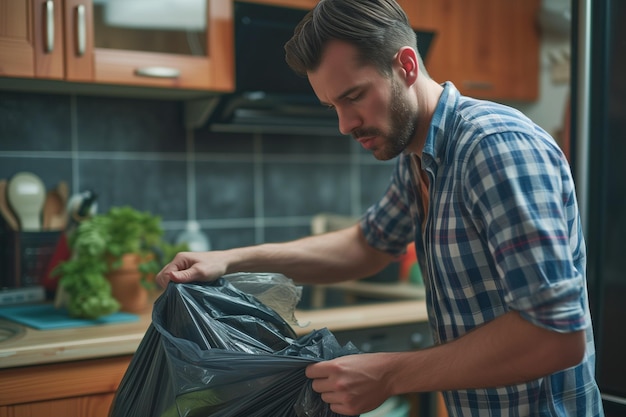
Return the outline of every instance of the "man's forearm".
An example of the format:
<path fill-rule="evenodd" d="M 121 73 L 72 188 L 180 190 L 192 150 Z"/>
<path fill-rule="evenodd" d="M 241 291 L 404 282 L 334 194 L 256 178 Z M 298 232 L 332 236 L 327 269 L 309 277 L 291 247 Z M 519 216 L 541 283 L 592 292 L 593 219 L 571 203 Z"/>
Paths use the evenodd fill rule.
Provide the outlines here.
<path fill-rule="evenodd" d="M 397 393 L 408 392 L 441 391 L 459 389 L 486 388 L 512 385 L 532 380 L 578 364 L 582 359 L 585 348 L 584 331 L 569 333 L 559 333 L 538 327 L 522 318 L 517 312 L 510 312 L 488 324 L 482 326 L 452 342 L 416 352 L 393 354 L 399 356 L 389 358 L 395 379 L 393 391 Z"/>
<path fill-rule="evenodd" d="M 242 272 L 279 272 L 301 283 L 330 283 L 345 280 L 361 278 L 377 272 L 389 263 L 394 257 L 369 247 L 357 225 L 349 228 L 321 235 L 311 236 L 285 243 L 270 243 L 225 251 L 223 255 L 227 261 L 227 273 Z"/>

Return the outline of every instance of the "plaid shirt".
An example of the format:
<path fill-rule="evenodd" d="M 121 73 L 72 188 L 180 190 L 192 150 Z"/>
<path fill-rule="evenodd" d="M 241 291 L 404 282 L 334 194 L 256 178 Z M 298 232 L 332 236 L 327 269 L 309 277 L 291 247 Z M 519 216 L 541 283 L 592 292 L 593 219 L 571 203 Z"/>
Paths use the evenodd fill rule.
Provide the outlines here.
<path fill-rule="evenodd" d="M 450 416 L 603 416 L 602 404 L 594 376 L 595 352 L 585 279 L 586 254 L 573 182 L 568 164 L 559 147 L 547 133 L 518 111 L 504 106 L 461 96 L 456 88 L 448 81 L 437 106 L 423 151 L 422 162 L 430 183 L 424 211 L 415 155 L 400 155 L 389 186 L 381 201 L 368 209 L 361 222 L 367 240 L 374 247 L 392 254 L 401 254 L 407 244 L 414 240 L 420 264 L 424 269 L 429 319 L 436 344 L 453 340 L 511 310 L 517 311 L 526 319 L 539 326 L 561 332 L 586 330 L 587 344 L 585 357 L 579 365 L 527 383 L 492 389 L 459 390 L 444 393 Z"/>

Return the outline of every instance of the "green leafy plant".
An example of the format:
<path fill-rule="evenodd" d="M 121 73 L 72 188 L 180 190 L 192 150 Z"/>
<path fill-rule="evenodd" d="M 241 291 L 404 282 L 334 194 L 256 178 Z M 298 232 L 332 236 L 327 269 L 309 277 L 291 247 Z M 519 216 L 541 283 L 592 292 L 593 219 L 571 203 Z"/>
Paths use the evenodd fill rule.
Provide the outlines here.
<path fill-rule="evenodd" d="M 55 268 L 53 274 L 60 277 L 59 284 L 66 299 L 65 303 L 69 314 L 76 317 L 95 318 L 113 313 L 120 309 L 120 303 L 112 296 L 110 283 L 107 279 L 107 274 L 119 268 L 124 254 L 137 254 L 141 261 L 138 267 L 142 275 L 142 283 L 146 286 L 156 285 L 148 278 L 155 274 L 180 251 L 188 250 L 187 244 L 173 245 L 164 240 L 160 217 L 145 211 L 139 211 L 129 206 L 112 207 L 108 212 L 95 215 L 81 222 L 69 238 L 69 243 L 72 253 L 72 258 L 61 263 Z"/>

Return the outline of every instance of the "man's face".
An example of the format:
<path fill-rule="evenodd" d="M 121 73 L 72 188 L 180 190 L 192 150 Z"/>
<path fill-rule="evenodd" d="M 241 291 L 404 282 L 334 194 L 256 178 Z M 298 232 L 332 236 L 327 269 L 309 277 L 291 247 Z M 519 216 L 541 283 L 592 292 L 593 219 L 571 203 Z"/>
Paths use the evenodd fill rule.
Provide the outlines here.
<path fill-rule="evenodd" d="M 370 150 L 378 160 L 387 160 L 393 158 L 404 151 L 415 135 L 417 116 L 417 105 L 409 100 L 409 89 L 395 75 L 390 78 L 381 75 L 374 66 L 362 66 L 357 62 L 355 47 L 343 42 L 334 41 L 327 46 L 321 64 L 317 70 L 308 74 L 309 80 L 321 103 L 335 109 L 338 115 L 340 132 L 344 134 L 350 134 L 366 149 Z"/>

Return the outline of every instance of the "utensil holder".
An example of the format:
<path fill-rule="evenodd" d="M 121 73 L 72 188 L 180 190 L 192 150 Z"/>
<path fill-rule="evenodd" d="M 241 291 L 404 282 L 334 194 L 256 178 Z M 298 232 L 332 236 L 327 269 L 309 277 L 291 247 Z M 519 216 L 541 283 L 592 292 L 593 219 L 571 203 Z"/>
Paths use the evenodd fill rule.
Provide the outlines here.
<path fill-rule="evenodd" d="M 0 288 L 16 288 L 42 285 L 47 268 L 62 232 L 56 231 L 22 232 L 9 229 L 5 224 L 0 229 Z"/>

